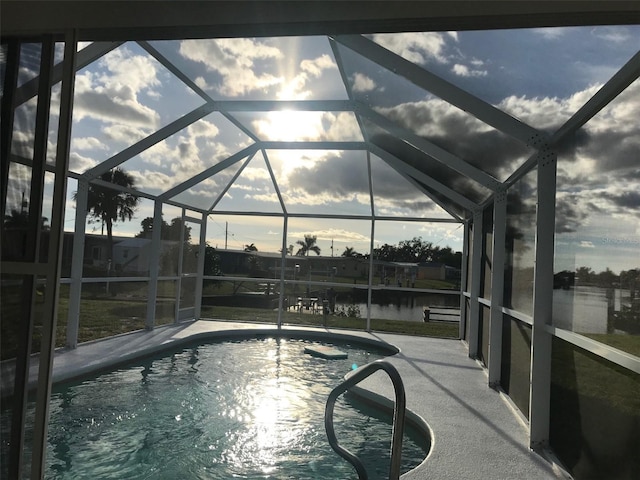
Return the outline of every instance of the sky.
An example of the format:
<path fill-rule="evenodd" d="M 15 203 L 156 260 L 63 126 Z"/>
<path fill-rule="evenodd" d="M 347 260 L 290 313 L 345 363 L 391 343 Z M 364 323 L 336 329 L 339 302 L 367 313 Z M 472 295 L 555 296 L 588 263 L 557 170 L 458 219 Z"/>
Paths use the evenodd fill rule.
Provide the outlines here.
<path fill-rule="evenodd" d="M 152 195 L 162 194 L 235 154 L 237 162 L 181 192 L 173 200 L 216 211 L 282 213 L 281 199 L 290 214 L 371 215 L 371 211 L 397 220 L 375 222 L 374 247 L 419 236 L 438 245 L 462 250 L 462 229 L 459 224 L 407 221 L 419 218 L 449 219 L 452 213 L 435 204 L 380 157 L 361 150 L 319 148 L 311 150 L 249 149 L 257 140 L 362 142 L 367 135 L 378 146 L 394 146 L 445 186 L 481 203 L 491 192 L 445 165 L 430 162 L 411 145 L 393 139 L 388 131 L 362 122 L 349 111 L 275 112 L 236 111 L 224 101 L 281 100 L 347 100 L 349 94 L 391 122 L 453 154 L 501 182 L 534 152 L 528 147 L 338 43 L 334 51 L 327 36 L 278 38 L 157 41 L 148 45 L 127 42 L 79 71 L 76 78 L 71 170 L 79 175 L 205 103 L 204 96 L 220 102 L 219 108 L 120 165 L 134 176 L 137 188 Z M 619 26 L 370 35 L 370 39 L 539 130 L 551 133 L 572 116 L 609 78 L 639 50 L 640 26 Z M 640 109 L 640 82 L 636 80 L 623 94 L 580 130 L 571 149 L 559 151 L 557 209 L 556 270 L 589 266 L 597 271 L 640 267 Z M 240 248 L 252 243 L 262 251 L 278 251 L 282 246 L 283 221 L 280 216 L 210 216 L 207 238 L 212 246 Z M 316 235 L 323 255 L 340 254 L 347 245 L 362 253 L 369 252 L 370 222 L 304 218 L 290 218 L 285 244 L 294 244 L 306 234 Z M 133 221 L 117 224 L 116 234 L 132 235 L 140 230 L 140 220 L 152 215 L 152 201 L 143 201 Z M 73 229 L 75 205 L 71 195 L 78 187 L 70 181 L 65 228 Z M 28 120 L 22 134 L 14 139 L 14 152 L 29 154 Z M 186 76 L 182 80 L 148 52 L 157 51 Z M 19 76 L 24 83 L 37 74 L 26 63 Z M 29 119 L 35 104 L 29 101 L 21 109 L 24 118 Z M 166 206 L 163 217 L 169 222 L 180 210 Z"/>

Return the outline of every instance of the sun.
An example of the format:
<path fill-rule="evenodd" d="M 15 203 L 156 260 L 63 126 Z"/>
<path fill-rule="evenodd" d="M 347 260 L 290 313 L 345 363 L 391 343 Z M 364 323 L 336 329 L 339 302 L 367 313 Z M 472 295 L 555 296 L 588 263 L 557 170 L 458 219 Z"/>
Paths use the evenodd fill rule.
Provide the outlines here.
<path fill-rule="evenodd" d="M 322 120 L 324 112 L 308 111 L 280 110 L 270 112 L 262 119 L 256 121 L 254 125 L 263 140 L 272 141 L 315 141 L 320 139 L 324 130 Z"/>

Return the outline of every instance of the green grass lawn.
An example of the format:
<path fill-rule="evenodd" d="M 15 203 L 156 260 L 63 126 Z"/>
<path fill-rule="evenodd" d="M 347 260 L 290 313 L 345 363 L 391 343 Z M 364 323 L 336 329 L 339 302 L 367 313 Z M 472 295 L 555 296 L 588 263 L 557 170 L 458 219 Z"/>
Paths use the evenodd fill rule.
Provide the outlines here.
<path fill-rule="evenodd" d="M 80 318 L 78 330 L 78 343 L 101 339 L 145 328 L 147 304 L 146 299 L 134 290 L 120 292 L 115 297 L 96 290 L 95 292 L 83 292 L 80 308 Z M 413 335 L 458 338 L 458 326 L 434 322 L 428 323 L 375 319 L 371 319 L 371 330 Z M 264 309 L 232 307 L 202 307 L 202 317 L 236 321 L 245 321 L 277 324 L 277 311 Z M 2 306 L 2 330 L 3 340 L 2 359 L 14 358 L 16 341 L 18 324 L 5 319 L 21 318 L 21 314 L 11 302 L 4 302 Z M 56 326 L 56 347 L 64 347 L 66 343 L 66 335 L 68 311 L 68 287 L 64 286 L 67 294 L 61 294 L 58 306 L 58 318 Z M 171 297 L 163 297 L 156 302 L 155 326 L 159 326 L 173 323 L 175 308 L 175 300 Z M 290 325 L 323 326 L 323 316 L 293 312 L 283 312 L 283 323 Z M 364 330 L 366 326 L 366 319 L 345 317 L 329 315 L 327 327 Z M 33 352 L 39 351 L 40 339 L 40 328 L 36 321 L 33 344 Z M 40 304 L 36 303 L 36 318 Z"/>
<path fill-rule="evenodd" d="M 375 319 L 371 319 L 371 330 L 412 335 L 453 338 L 458 338 L 458 324 L 435 322 L 425 323 L 421 322 Z M 273 310 L 233 307 L 216 307 L 203 306 L 201 316 L 205 319 L 214 319 L 246 321 L 277 324 L 278 312 Z M 283 312 L 282 320 L 285 325 L 324 326 L 323 315 L 292 312 Z M 327 318 L 327 326 L 331 328 L 339 328 L 363 330 L 366 328 L 366 319 L 362 318 L 346 317 L 330 315 Z"/>
<path fill-rule="evenodd" d="M 636 335 L 606 334 L 583 334 L 586 336 L 594 340 L 605 344 L 631 354 L 640 357 L 640 336 Z"/>

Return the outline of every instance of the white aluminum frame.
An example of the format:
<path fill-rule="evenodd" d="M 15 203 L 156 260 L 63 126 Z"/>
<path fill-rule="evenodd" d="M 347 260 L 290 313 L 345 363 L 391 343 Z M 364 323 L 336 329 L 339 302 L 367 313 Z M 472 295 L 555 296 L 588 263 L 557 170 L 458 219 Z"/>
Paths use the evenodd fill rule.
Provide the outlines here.
<path fill-rule="evenodd" d="M 371 224 L 369 276 L 367 288 L 369 306 L 373 287 L 373 247 L 376 221 L 394 219 L 375 215 L 375 202 L 371 179 L 370 153 L 374 153 L 429 197 L 434 198 L 421 184 L 442 195 L 469 213 L 464 219 L 444 207 L 453 219 L 402 218 L 403 221 L 438 222 L 463 222 L 465 226 L 460 300 L 461 304 L 460 337 L 465 338 L 466 298 L 470 300 L 468 348 L 470 357 L 477 357 L 481 334 L 479 330 L 480 305 L 490 306 L 491 311 L 488 367 L 488 384 L 496 388 L 500 381 L 503 314 L 532 326 L 529 428 L 530 446 L 535 449 L 545 448 L 549 441 L 551 345 L 554 336 L 636 373 L 640 373 L 640 358 L 552 325 L 555 201 L 557 156 L 552 149 L 560 146 L 640 76 L 640 52 L 633 57 L 559 129 L 550 136 L 526 124 L 362 36 L 340 35 L 328 39 L 350 99 L 331 101 L 215 101 L 150 44 L 142 40 L 138 44 L 203 99 L 204 104 L 82 174 L 68 172 L 74 76 L 77 71 L 123 43 L 99 41 L 76 53 L 77 33 L 70 31 L 65 34 L 65 60 L 54 67 L 52 58 L 43 58 L 41 75 L 8 93 L 14 96 L 14 108 L 39 93 L 34 159 L 31 163 L 36 180 L 31 197 L 42 197 L 42 182 L 47 171 L 55 174 L 54 202 L 48 265 L 40 265 L 36 260 L 27 267 L 27 276 L 45 276 L 54 285 L 45 295 L 44 342 L 41 353 L 35 427 L 34 457 L 39 462 L 31 472 L 36 479 L 43 471 L 58 288 L 63 228 L 66 176 L 77 178 L 78 184 L 67 331 L 67 346 L 75 349 L 77 342 L 89 183 L 101 184 L 154 200 L 153 251 L 159 252 L 161 243 L 162 205 L 166 203 L 181 207 L 183 234 L 186 220 L 201 225 L 194 316 L 200 318 L 207 219 L 208 214 L 276 216 L 283 219 L 283 228 L 278 329 L 282 323 L 288 222 L 290 218 L 367 219 Z M 535 153 L 504 182 L 500 182 L 481 170 L 394 123 L 354 98 L 338 47 L 348 48 L 454 105 L 501 132 L 535 149 Z M 367 152 L 371 216 L 292 214 L 288 212 L 267 155 L 268 149 L 362 150 Z M 255 142 L 251 145 L 197 175 L 157 196 L 109 184 L 98 179 L 101 175 L 213 112 L 219 112 Z M 536 166 L 538 175 L 533 317 L 504 307 L 504 282 L 506 207 L 506 189 Z M 283 109 L 305 111 L 353 111 L 365 140 L 342 142 L 297 142 L 267 141 L 259 138 L 233 116 L 233 112 L 264 112 Z M 430 158 L 447 166 L 492 191 L 492 197 L 481 204 L 476 203 L 381 148 L 370 144 L 362 124 L 363 117 L 414 146 Z M 282 208 L 282 213 L 239 212 L 213 212 L 220 199 L 258 151 L 262 153 Z M 209 209 L 191 207 L 173 198 L 205 179 L 240 161 L 245 163 Z M 149 278 L 121 279 L 149 282 L 146 328 L 154 328 L 158 280 L 176 280 L 175 322 L 179 321 L 183 250 L 181 241 L 177 277 L 159 277 L 159 262 L 151 260 Z M 46 138 L 51 86 L 62 78 L 63 83 L 56 167 L 45 165 Z M 493 203 L 494 214 L 491 301 L 480 298 L 483 243 L 483 208 Z M 23 264 L 2 262 L 5 273 L 24 273 Z M 201 218 L 186 217 L 186 210 L 200 213 Z M 474 229 L 469 253 L 469 230 L 471 222 Z M 370 331 L 370 310 L 368 306 L 366 329 Z M 47 48 L 52 47 L 53 37 L 46 37 Z M 85 283 L 109 280 L 96 277 Z M 467 280 L 469 267 L 471 271 L 470 285 Z M 472 252 L 472 265 L 466 264 Z M 332 283 L 308 282 L 326 286 Z"/>

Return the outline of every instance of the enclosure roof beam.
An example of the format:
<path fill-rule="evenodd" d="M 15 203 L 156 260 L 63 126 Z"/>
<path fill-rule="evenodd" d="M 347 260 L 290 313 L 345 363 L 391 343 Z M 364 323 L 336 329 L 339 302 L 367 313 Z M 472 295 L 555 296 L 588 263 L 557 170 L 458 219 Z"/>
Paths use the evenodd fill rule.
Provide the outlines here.
<path fill-rule="evenodd" d="M 147 41 L 139 41 L 138 44 L 174 75 L 178 78 L 194 92 L 206 101 L 209 102 L 213 102 L 213 98 L 211 97 L 190 78 L 185 73 Z"/>
<path fill-rule="evenodd" d="M 448 198 L 453 202 L 470 211 L 475 211 L 478 207 L 478 205 L 454 190 L 442 184 L 436 180 L 399 159 L 387 151 L 375 145 L 370 145 L 371 153 L 373 153 L 382 159 L 395 169 L 395 170 L 410 176 Z"/>
<path fill-rule="evenodd" d="M 632 83 L 640 77 L 640 52 L 638 52 L 619 70 L 568 120 L 553 134 L 550 140 L 550 146 L 553 148 L 563 143 L 614 99 Z M 511 186 L 533 168 L 538 162 L 541 157 L 540 152 L 536 152 L 523 164 L 504 182 L 505 186 Z"/>
<path fill-rule="evenodd" d="M 215 199 L 210 208 L 207 209 L 207 213 L 208 212 L 212 211 L 222 199 L 237 179 L 242 173 L 246 167 L 253 159 L 257 152 L 257 151 L 250 155 L 249 155 L 227 184 L 218 195 Z"/>
<path fill-rule="evenodd" d="M 463 221 L 458 214 L 452 211 L 452 209 L 445 205 L 442 205 L 440 200 L 430 191 L 424 188 L 424 185 L 419 182 L 414 178 L 402 172 L 398 172 L 399 174 L 414 186 L 422 193 L 429 198 L 438 206 L 448 213 L 452 217 L 451 221 L 458 223 Z M 385 218 L 375 215 L 376 220 L 380 220 Z"/>
<path fill-rule="evenodd" d="M 398 125 L 364 104 L 358 103 L 356 112 L 389 132 L 392 136 L 405 141 L 415 147 L 434 160 L 466 176 L 482 185 L 490 190 L 495 191 L 499 188 L 500 182 L 483 171 L 476 168 L 465 161 L 429 141 Z"/>
<path fill-rule="evenodd" d="M 90 180 L 98 177 L 102 174 L 116 167 L 151 147 L 199 120 L 215 110 L 212 103 L 207 103 L 186 114 L 173 122 L 161 128 L 152 134 L 97 165 L 85 172 L 83 176 Z"/>
<path fill-rule="evenodd" d="M 232 112 L 254 112 L 291 111 L 322 111 L 326 112 L 337 111 L 352 111 L 354 108 L 353 102 L 349 100 L 242 100 L 238 101 L 230 100 L 216 101 L 216 108 L 221 111 Z"/>
<path fill-rule="evenodd" d="M 159 200 L 164 201 L 179 194 L 206 179 L 212 176 L 255 153 L 259 148 L 258 144 L 253 144 L 212 166 L 208 168 L 191 178 L 174 187 L 162 194 L 158 196 Z"/>
<path fill-rule="evenodd" d="M 78 52 L 76 56 L 76 61 L 75 70 L 76 72 L 90 64 L 108 53 L 118 47 L 124 42 L 119 41 L 115 42 L 95 42 L 89 45 Z M 15 106 L 21 105 L 37 95 L 38 89 L 39 75 L 34 78 L 26 82 L 16 90 Z M 63 73 L 63 62 L 60 62 L 53 67 L 51 82 L 51 87 L 61 81 Z"/>
<path fill-rule="evenodd" d="M 470 1 L 466 0 L 426 1 L 372 1 L 366 2 L 349 0 L 325 1 L 248 0 L 240 2 L 231 0 L 186 0 L 178 2 L 170 0 L 142 1 L 101 0 L 88 2 L 51 0 L 45 1 L 2 0 L 1 32 L 5 35 L 22 35 L 63 32 L 67 29 L 77 29 L 80 40 L 117 39 L 126 40 L 204 38 L 215 36 L 263 36 L 371 33 L 376 32 L 473 30 L 504 28 L 524 28 L 554 26 L 622 24 L 637 23 L 638 2 L 622 0 L 544 1 Z"/>
<path fill-rule="evenodd" d="M 262 149 L 269 150 L 353 150 L 362 150 L 364 151 L 368 149 L 368 145 L 366 142 L 358 141 L 262 141 L 260 144 Z"/>
<path fill-rule="evenodd" d="M 299 218 L 320 219 L 353 220 L 372 220 L 372 215 L 363 215 L 353 214 L 349 215 L 333 214 L 311 213 L 294 213 L 274 212 L 244 211 L 231 211 L 216 210 L 209 212 L 210 215 L 221 216 L 225 215 L 246 216 L 279 217 Z M 463 223 L 463 221 L 451 218 L 411 217 L 385 216 L 375 216 L 375 221 L 400 221 L 407 222 L 452 223 L 458 224 Z"/>
<path fill-rule="evenodd" d="M 274 188 L 276 193 L 279 200 L 280 205 L 285 215 L 288 213 L 287 208 L 274 172 L 270 161 L 267 153 L 263 148 L 262 152 L 263 158 Z"/>
<path fill-rule="evenodd" d="M 546 143 L 547 139 L 545 134 L 522 122 L 484 101 L 415 64 L 390 51 L 369 39 L 359 35 L 335 36 L 336 41 L 359 54 L 394 73 L 403 77 L 419 87 L 437 96 L 460 109 L 469 113 L 485 123 L 519 140 L 523 143 L 534 148 L 539 148 Z"/>
<path fill-rule="evenodd" d="M 619 94 L 640 77 L 640 50 L 619 70 L 615 73 L 611 79 L 604 85 L 561 127 L 552 135 L 551 144 L 555 146 L 571 135 L 587 122 L 601 110 Z"/>

